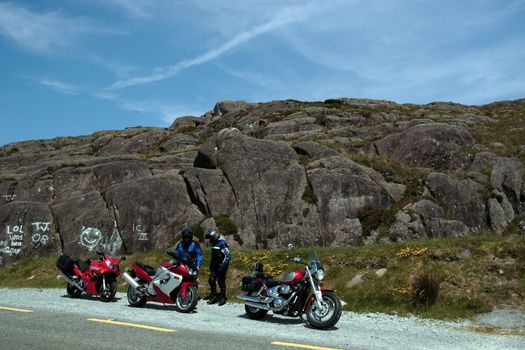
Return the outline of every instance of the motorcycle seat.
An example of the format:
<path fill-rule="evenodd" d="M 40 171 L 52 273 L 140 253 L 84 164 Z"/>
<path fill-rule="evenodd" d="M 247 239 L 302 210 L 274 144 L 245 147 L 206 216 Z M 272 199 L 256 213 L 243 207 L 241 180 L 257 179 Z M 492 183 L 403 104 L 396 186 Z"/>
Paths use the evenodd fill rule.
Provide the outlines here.
<path fill-rule="evenodd" d="M 156 274 L 156 270 L 152 267 L 138 262 L 135 264 L 137 265 L 142 269 L 150 276 L 154 276 Z"/>
<path fill-rule="evenodd" d="M 83 261 L 79 259 L 75 259 L 75 262 L 79 269 L 83 272 L 84 272 L 89 268 L 91 260 Z"/>
<path fill-rule="evenodd" d="M 277 280 L 272 279 L 268 280 L 265 283 L 268 288 L 271 288 L 279 285 L 281 283 Z"/>

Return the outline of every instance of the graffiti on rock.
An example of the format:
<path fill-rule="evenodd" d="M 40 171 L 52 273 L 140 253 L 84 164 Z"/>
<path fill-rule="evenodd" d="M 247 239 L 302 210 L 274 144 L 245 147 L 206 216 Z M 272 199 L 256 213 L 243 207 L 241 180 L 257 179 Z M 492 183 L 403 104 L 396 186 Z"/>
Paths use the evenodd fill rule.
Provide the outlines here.
<path fill-rule="evenodd" d="M 92 227 L 83 227 L 80 236 L 80 244 L 85 247 L 90 251 L 100 250 L 105 253 L 111 255 L 116 255 L 122 246 L 122 239 L 117 229 L 115 229 L 110 237 L 105 236 L 100 229 Z"/>
<path fill-rule="evenodd" d="M 24 232 L 22 225 L 12 225 L 14 226 L 7 225 L 6 228 L 7 240 L 0 241 L 0 252 L 10 256 L 19 255 L 22 249 L 23 240 Z"/>
<path fill-rule="evenodd" d="M 91 227 L 82 227 L 82 229 L 80 237 L 80 244 L 87 248 L 90 252 L 91 251 L 95 250 L 99 243 L 102 239 L 102 233 L 99 229 Z"/>
<path fill-rule="evenodd" d="M 148 236 L 149 234 L 147 231 L 148 226 L 146 225 L 139 225 L 141 224 L 135 225 L 134 223 L 133 227 L 133 231 L 137 234 L 137 239 L 140 241 L 147 241 L 149 240 Z"/>
<path fill-rule="evenodd" d="M 5 194 L 7 195 L 3 195 L 3 197 L 7 203 L 8 202 L 14 201 L 14 199 L 15 199 L 17 195 L 15 194 Z"/>
<path fill-rule="evenodd" d="M 49 236 L 48 233 L 50 229 L 50 222 L 33 222 L 32 225 L 34 229 L 31 241 L 32 247 L 37 248 L 46 245 L 49 240 Z"/>

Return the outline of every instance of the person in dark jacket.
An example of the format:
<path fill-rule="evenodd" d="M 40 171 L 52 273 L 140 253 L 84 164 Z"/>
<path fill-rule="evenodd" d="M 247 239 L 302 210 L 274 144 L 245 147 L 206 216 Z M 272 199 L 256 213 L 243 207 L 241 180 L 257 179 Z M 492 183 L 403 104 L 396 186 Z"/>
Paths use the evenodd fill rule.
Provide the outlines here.
<path fill-rule="evenodd" d="M 211 249 L 210 274 L 209 281 L 211 293 L 210 298 L 207 303 L 212 304 L 218 303 L 220 307 L 226 303 L 226 277 L 229 264 L 231 260 L 231 256 L 228 245 L 224 238 L 217 229 L 209 229 L 204 237 L 210 241 Z M 217 281 L 220 289 L 219 295 L 217 294 L 216 285 Z"/>
<path fill-rule="evenodd" d="M 191 267 L 195 268 L 199 270 L 203 260 L 202 250 L 198 242 L 193 241 L 193 233 L 190 228 L 186 228 L 181 231 L 181 240 L 173 251 L 175 257 L 180 261 L 187 263 Z M 172 263 L 176 263 L 175 259 Z"/>

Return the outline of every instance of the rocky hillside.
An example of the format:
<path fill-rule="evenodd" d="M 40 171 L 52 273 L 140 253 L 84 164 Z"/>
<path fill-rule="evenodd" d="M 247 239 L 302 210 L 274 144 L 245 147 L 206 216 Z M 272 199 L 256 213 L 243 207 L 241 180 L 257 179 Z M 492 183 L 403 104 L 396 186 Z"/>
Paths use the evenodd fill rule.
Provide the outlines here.
<path fill-rule="evenodd" d="M 460 236 L 487 230 L 524 232 L 525 228 L 525 100 L 508 101 L 479 106 L 467 106 L 451 103 L 433 103 L 425 105 L 402 104 L 386 101 L 341 98 L 320 102 L 280 101 L 261 103 L 222 101 L 202 117 L 181 117 L 169 128 L 134 127 L 121 131 L 101 131 L 91 135 L 12 143 L 0 149 L 0 266 L 23 257 L 64 253 L 75 255 L 101 249 L 125 253 L 165 248 L 176 239 L 175 233 L 185 226 L 191 226 L 201 238 L 205 228 L 216 224 L 227 237 L 233 247 L 280 247 L 286 244 L 336 246 L 405 240 L 420 237 Z"/>

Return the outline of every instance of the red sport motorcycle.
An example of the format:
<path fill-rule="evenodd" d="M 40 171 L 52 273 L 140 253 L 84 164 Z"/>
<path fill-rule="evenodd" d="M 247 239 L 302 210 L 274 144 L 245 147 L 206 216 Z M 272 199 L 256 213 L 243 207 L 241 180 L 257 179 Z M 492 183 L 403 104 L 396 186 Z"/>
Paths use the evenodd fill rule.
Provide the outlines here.
<path fill-rule="evenodd" d="M 171 256 L 175 259 L 174 263 L 161 263 L 157 270 L 150 266 L 137 262 L 132 262 L 132 268 L 127 272 L 123 273 L 123 278 L 130 286 L 128 289 L 127 296 L 129 304 L 134 307 L 142 307 L 149 301 L 158 302 L 168 304 L 174 304 L 176 310 L 180 312 L 187 313 L 195 309 L 198 301 L 198 295 L 197 270 L 192 268 L 189 258 L 178 259 L 173 253 L 168 251 L 167 254 Z"/>
<path fill-rule="evenodd" d="M 106 302 L 113 300 L 117 290 L 117 284 L 116 280 L 120 272 L 120 266 L 121 260 L 125 260 L 125 256 L 119 259 L 113 258 L 97 250 L 96 254 L 104 256 L 95 260 L 91 260 L 83 261 L 79 259 L 73 259 L 66 255 L 62 255 L 58 260 L 56 266 L 62 272 L 62 276 L 68 283 L 66 289 L 67 293 L 70 297 L 77 298 L 84 292 L 90 295 L 99 296 L 101 301 Z"/>
<path fill-rule="evenodd" d="M 280 281 L 274 280 L 272 276 L 264 274 L 262 262 L 257 263 L 251 275 L 243 277 L 240 288 L 248 294 L 236 296 L 245 301 L 245 310 L 248 317 L 252 319 L 262 319 L 270 310 L 277 314 L 293 317 L 301 317 L 305 314 L 308 323 L 313 327 L 319 329 L 325 329 L 333 327 L 339 321 L 342 311 L 341 302 L 333 290 L 323 288 L 321 282 L 324 277 L 324 269 L 316 252 L 312 251 L 309 255 L 308 263 L 297 257 L 286 257 L 293 262 L 306 265 L 304 270 L 296 270 L 288 274 Z"/>

